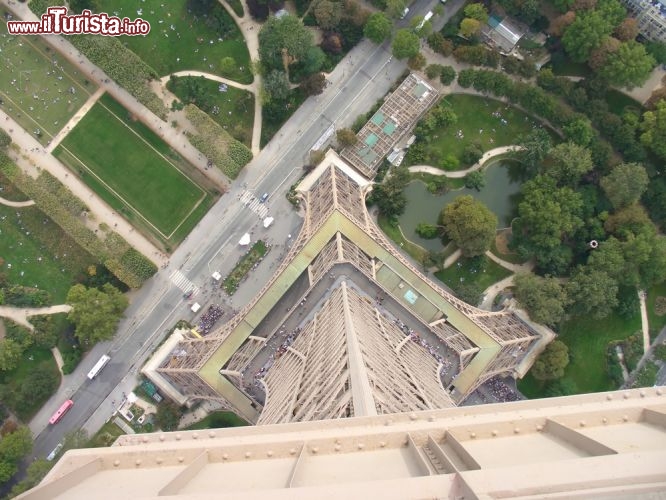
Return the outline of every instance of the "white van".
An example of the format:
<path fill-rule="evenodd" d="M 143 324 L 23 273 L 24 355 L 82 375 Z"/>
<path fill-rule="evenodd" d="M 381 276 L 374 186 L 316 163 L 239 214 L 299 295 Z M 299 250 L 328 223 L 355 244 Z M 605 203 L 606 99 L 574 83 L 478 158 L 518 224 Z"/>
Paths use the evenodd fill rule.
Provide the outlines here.
<path fill-rule="evenodd" d="M 409 11 L 409 9 L 410 8 L 406 7 L 405 8 L 400 18 L 400 19 L 404 19 L 407 15 Z"/>

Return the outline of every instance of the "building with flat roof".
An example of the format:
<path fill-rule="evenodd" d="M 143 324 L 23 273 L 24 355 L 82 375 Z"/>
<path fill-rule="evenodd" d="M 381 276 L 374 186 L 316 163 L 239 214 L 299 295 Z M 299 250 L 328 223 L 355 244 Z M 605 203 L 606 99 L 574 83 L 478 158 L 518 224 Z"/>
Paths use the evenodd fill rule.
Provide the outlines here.
<path fill-rule="evenodd" d="M 364 200 L 372 185 L 332 151 L 297 187 L 305 212 L 302 229 L 279 268 L 256 297 L 235 316 L 211 334 L 198 338 L 182 330 L 167 340 L 142 370 L 163 392 L 182 404 L 200 399 L 217 401 L 251 423 L 272 423 L 369 415 L 440 408 L 459 404 L 483 382 L 497 376 L 522 377 L 555 334 L 551 330 L 531 322 L 521 310 L 483 311 L 458 299 L 425 276 L 387 241 L 366 210 Z"/>
<path fill-rule="evenodd" d="M 651 388 L 468 407 L 287 424 L 120 436 L 111 448 L 69 450 L 37 487 L 17 497 L 22 500 L 155 499 L 271 499 L 308 500 L 381 498 L 385 500 L 400 499 L 447 498 L 586 499 L 592 498 L 650 500 L 666 497 L 666 388 Z"/>
<path fill-rule="evenodd" d="M 513 19 L 506 17 L 502 18 L 494 14 L 489 17 L 487 24 L 482 27 L 482 34 L 486 42 L 492 47 L 497 49 L 502 54 L 507 55 L 511 53 L 521 39 L 528 31 L 527 27 Z"/>
<path fill-rule="evenodd" d="M 636 18 L 640 34 L 650 41 L 666 43 L 666 0 L 622 0 L 622 2 L 627 8 L 632 15 Z"/>
<path fill-rule="evenodd" d="M 394 92 L 389 95 L 379 109 L 357 134 L 358 140 L 357 144 L 344 149 L 340 155 L 367 178 L 374 178 L 381 163 L 386 156 L 407 132 L 411 130 L 425 113 L 435 102 L 438 96 L 437 91 L 418 75 L 410 73 Z"/>

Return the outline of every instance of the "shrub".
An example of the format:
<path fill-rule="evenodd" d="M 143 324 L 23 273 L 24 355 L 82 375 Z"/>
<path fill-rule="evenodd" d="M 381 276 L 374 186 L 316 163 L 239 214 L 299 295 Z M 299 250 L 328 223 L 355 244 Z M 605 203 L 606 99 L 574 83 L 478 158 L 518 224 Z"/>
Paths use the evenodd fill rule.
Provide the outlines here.
<path fill-rule="evenodd" d="M 456 70 L 451 66 L 443 66 L 441 70 L 440 76 L 440 80 L 442 84 L 446 85 L 450 85 L 454 80 L 456 76 Z"/>
<path fill-rule="evenodd" d="M 475 189 L 479 192 L 485 185 L 485 177 L 482 172 L 477 170 L 468 174 L 465 178 L 465 187 L 469 189 Z"/>

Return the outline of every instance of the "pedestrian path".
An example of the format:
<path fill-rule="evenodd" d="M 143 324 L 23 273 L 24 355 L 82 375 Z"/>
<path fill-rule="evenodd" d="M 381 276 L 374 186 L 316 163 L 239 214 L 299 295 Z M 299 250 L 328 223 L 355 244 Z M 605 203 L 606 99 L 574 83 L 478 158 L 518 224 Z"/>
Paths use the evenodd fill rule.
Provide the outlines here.
<path fill-rule="evenodd" d="M 265 218 L 268 214 L 268 210 L 267 206 L 259 201 L 254 194 L 247 190 L 243 192 L 240 198 L 241 202 L 261 218 Z"/>
<path fill-rule="evenodd" d="M 175 270 L 170 276 L 170 280 L 179 288 L 186 294 L 192 292 L 193 295 L 199 291 L 199 287 L 198 287 L 190 280 L 179 270 Z"/>
<path fill-rule="evenodd" d="M 13 201 L 0 197 L 0 204 L 11 207 L 15 208 L 19 208 L 31 206 L 35 204 L 34 200 L 20 201 Z"/>

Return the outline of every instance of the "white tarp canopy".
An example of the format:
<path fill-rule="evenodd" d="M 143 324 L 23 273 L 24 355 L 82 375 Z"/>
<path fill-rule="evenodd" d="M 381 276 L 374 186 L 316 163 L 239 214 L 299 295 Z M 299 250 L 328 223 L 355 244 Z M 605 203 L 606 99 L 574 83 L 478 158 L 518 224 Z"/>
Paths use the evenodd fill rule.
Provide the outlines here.
<path fill-rule="evenodd" d="M 249 233 L 245 233 L 239 241 L 239 245 L 244 246 L 249 245 L 250 241 L 251 243 L 251 238 Z"/>
<path fill-rule="evenodd" d="M 264 219 L 263 224 L 264 228 L 267 228 L 273 223 L 274 219 L 273 217 L 268 217 Z"/>
<path fill-rule="evenodd" d="M 194 303 L 191 307 L 192 312 L 196 313 L 201 307 L 202 306 L 198 303 Z"/>
<path fill-rule="evenodd" d="M 217 281 L 219 281 L 220 280 L 222 276 L 221 275 L 218 271 L 216 271 L 212 274 L 212 278 Z"/>

